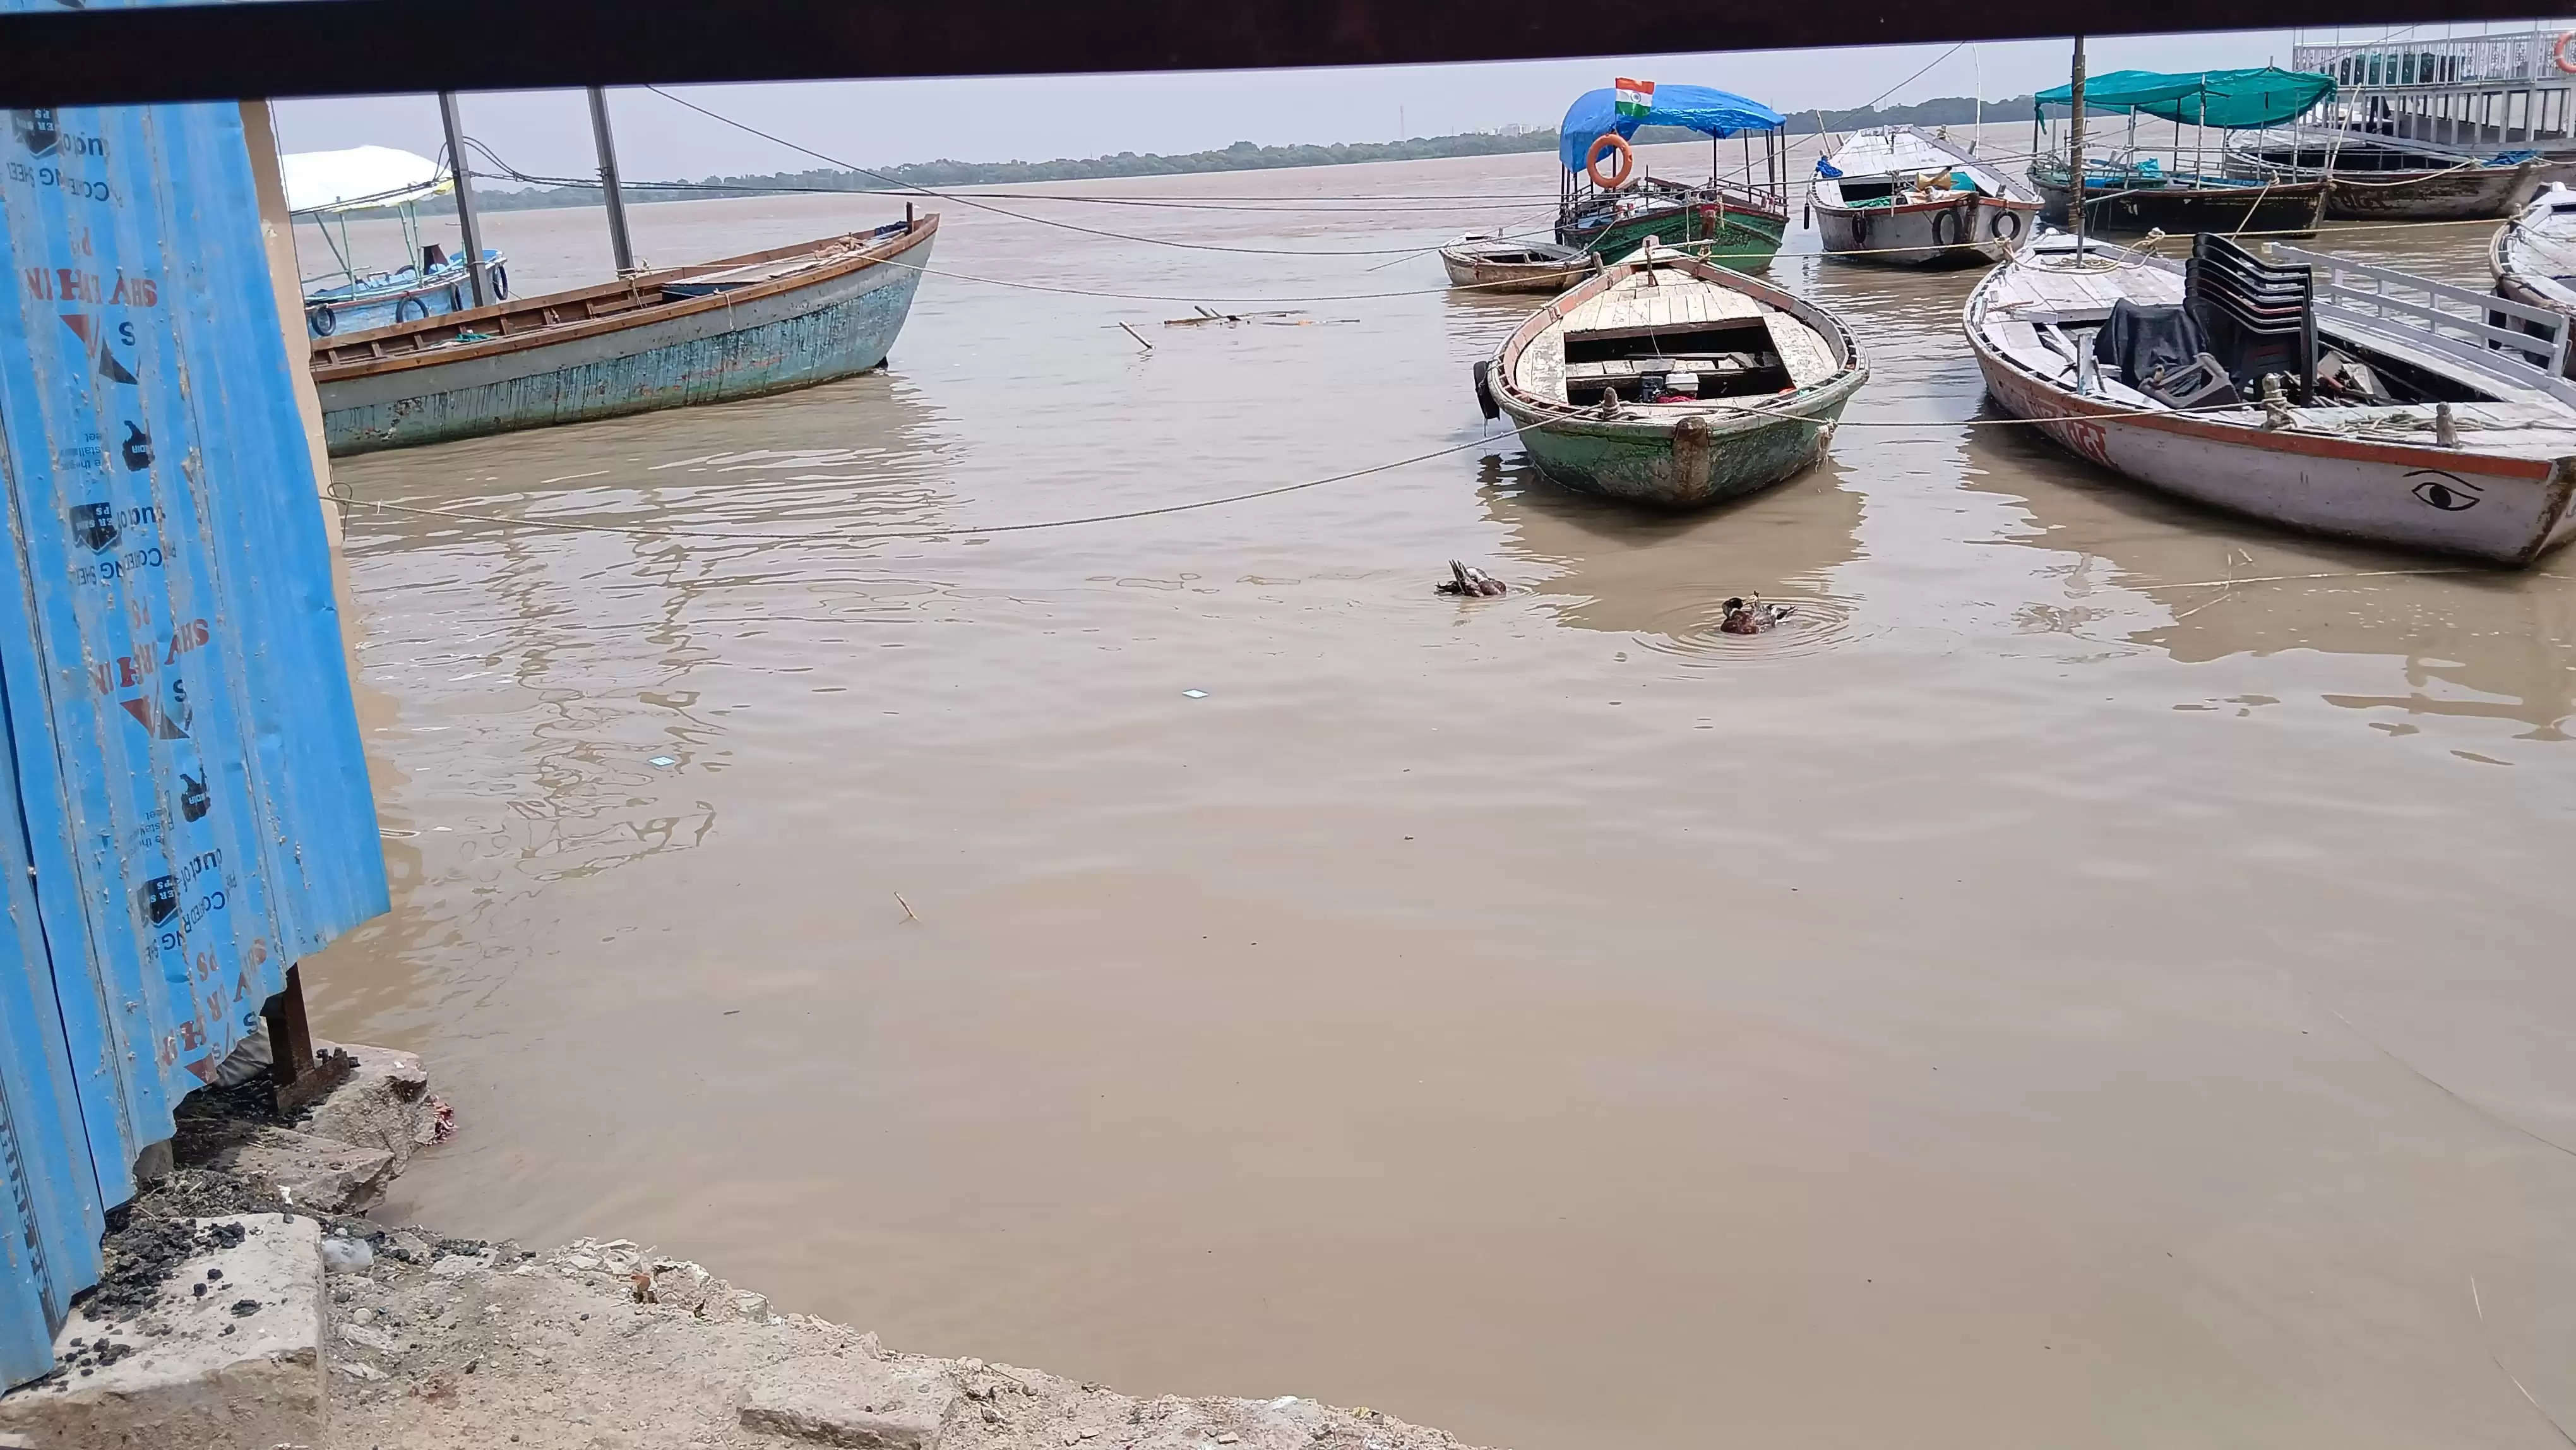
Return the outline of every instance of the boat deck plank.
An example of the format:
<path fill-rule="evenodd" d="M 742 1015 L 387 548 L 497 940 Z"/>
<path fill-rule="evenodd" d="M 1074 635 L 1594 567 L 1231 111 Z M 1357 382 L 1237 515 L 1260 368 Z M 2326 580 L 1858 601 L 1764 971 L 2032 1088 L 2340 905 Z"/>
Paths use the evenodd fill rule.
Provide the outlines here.
<path fill-rule="evenodd" d="M 2183 299 L 2183 279 L 2178 273 L 2151 266 L 2128 264 L 2099 271 L 2016 264 L 1994 289 L 1992 307 L 2006 315 L 2033 321 L 2084 320 L 2104 316 L 2122 298 L 2147 306 L 2179 305 Z"/>
<path fill-rule="evenodd" d="M 1520 357 L 1518 385 L 1537 396 L 1560 403 L 1568 401 L 1562 330 L 1552 328 L 1534 340 Z"/>
<path fill-rule="evenodd" d="M 1599 337 L 1641 335 L 1656 331 L 1758 317 L 1764 310 L 1751 297 L 1707 284 L 1675 279 L 1666 273 L 1660 285 L 1649 285 L 1640 278 L 1631 278 L 1576 307 L 1567 317 L 1565 329 L 1572 334 Z"/>
<path fill-rule="evenodd" d="M 1830 349 L 1822 337 L 1804 323 L 1785 314 L 1771 313 L 1765 319 L 1774 348 L 1794 386 L 1805 387 L 1824 381 L 1840 370 Z"/>

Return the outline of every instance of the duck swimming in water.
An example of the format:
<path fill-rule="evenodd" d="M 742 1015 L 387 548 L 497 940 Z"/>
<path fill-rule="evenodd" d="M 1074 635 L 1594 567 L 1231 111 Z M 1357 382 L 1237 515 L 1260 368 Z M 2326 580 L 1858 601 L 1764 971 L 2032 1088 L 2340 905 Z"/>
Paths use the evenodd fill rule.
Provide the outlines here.
<path fill-rule="evenodd" d="M 1724 603 L 1724 613 L 1719 628 L 1721 632 L 1745 635 L 1757 634 L 1771 629 L 1794 612 L 1792 606 L 1764 603 L 1758 594 L 1745 597 L 1730 597 Z"/>
<path fill-rule="evenodd" d="M 1471 597 L 1498 597 L 1507 593 L 1507 585 L 1480 569 L 1452 559 L 1450 566 L 1454 579 L 1436 585 L 1436 592 Z"/>

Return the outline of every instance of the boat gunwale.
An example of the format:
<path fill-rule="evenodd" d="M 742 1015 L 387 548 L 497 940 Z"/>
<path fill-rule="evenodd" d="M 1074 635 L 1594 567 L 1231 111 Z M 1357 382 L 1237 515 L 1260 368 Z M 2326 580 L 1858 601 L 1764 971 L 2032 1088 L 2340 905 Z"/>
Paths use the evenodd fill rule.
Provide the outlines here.
<path fill-rule="evenodd" d="M 2576 202 L 2576 189 L 2567 188 L 2564 183 L 2554 183 L 2500 222 L 2488 241 L 2489 268 L 2500 296 L 2576 317 L 2576 288 L 2549 274 L 2534 271 L 2517 264 L 2514 254 L 2518 244 L 2537 246 L 2539 242 L 2527 240 L 2526 223 L 2550 204 L 2553 191 L 2570 190 L 2570 202 Z M 2571 357 L 2576 357 L 2576 348 L 2571 348 Z"/>
<path fill-rule="evenodd" d="M 577 288 L 314 341 L 311 374 L 317 386 L 496 356 L 615 333 L 649 324 L 688 317 L 809 288 L 894 259 L 935 236 L 941 217 L 931 212 L 914 219 L 905 231 L 837 258 L 763 282 L 689 298 L 643 304 L 613 314 L 397 354 L 326 363 L 321 355 L 340 349 L 373 345 L 391 337 L 461 328 L 509 314 L 603 298 L 641 295 L 644 290 L 715 271 L 810 254 L 822 243 L 862 234 L 851 232 L 683 267 L 659 269 L 587 288 Z"/>
<path fill-rule="evenodd" d="M 1609 266 L 1532 312 L 1497 349 L 1488 381 L 1498 405 L 1529 417 L 1521 428 L 1568 428 L 1585 432 L 1667 437 L 1683 417 L 1701 417 L 1718 433 L 1733 434 L 1781 422 L 1817 424 L 1807 414 L 1827 406 L 1838 407 L 1868 379 L 1869 368 L 1856 338 L 1832 311 L 1811 300 L 1679 249 L 1660 246 Z M 1696 282 L 1740 293 L 1813 329 L 1841 354 L 1836 371 L 1824 379 L 1746 406 L 1709 400 L 1676 411 L 1670 418 L 1604 419 L 1585 405 L 1536 397 L 1519 386 L 1514 365 L 1529 345 L 1550 328 L 1561 326 L 1571 311 L 1639 269 L 1643 260 L 1663 266 L 1667 257 Z"/>

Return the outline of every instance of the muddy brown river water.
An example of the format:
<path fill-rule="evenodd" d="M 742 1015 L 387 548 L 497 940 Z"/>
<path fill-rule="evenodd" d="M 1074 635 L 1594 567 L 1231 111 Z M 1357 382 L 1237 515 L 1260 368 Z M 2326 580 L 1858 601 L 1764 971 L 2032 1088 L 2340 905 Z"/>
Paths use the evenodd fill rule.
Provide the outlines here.
<path fill-rule="evenodd" d="M 937 269 L 1073 292 L 928 277 L 888 371 L 785 397 L 347 460 L 334 473 L 359 501 L 626 530 L 561 530 L 355 508 L 346 521 L 354 651 L 396 905 L 308 967 L 320 1032 L 426 1053 L 464 1133 L 402 1180 L 387 1213 L 482 1235 L 635 1237 L 908 1349 L 1020 1361 L 1146 1393 L 1313 1394 L 1526 1450 L 1669 1446 L 2553 1446 L 2576 1411 L 2576 987 L 2566 946 L 2576 794 L 2576 558 L 2510 576 L 2307 539 L 2154 499 L 1992 417 L 1956 321 L 1973 279 L 1822 264 L 1802 231 L 1770 275 L 1845 312 L 1875 368 L 1826 464 L 1779 490 L 1698 518 L 1648 518 L 1556 491 L 1500 443 L 1256 502 L 1084 526 L 870 543 L 868 535 L 1039 522 L 1189 502 L 1370 467 L 1484 438 L 1467 374 L 1527 304 L 1444 293 L 1435 258 L 1369 255 L 1551 210 L 1552 158 L 1533 156 L 1060 186 L 1165 205 L 1011 204 L 1080 225 L 1308 257 L 1130 244 L 945 205 Z M 707 258 L 885 220 L 883 199 L 806 197 L 637 207 L 648 260 Z M 607 265 L 595 211 L 494 216 L 519 291 L 591 280 Z M 2327 244 L 2474 281 L 2485 227 L 2340 234 Z M 1331 295 L 1269 325 L 1164 327 L 1190 305 L 1082 293 L 1148 294 L 1236 306 Z M 1717 600 L 1755 589 L 1798 608 L 1779 634 L 1719 635 Z M 1434 596 L 1452 556 L 1514 584 L 1501 601 Z"/>

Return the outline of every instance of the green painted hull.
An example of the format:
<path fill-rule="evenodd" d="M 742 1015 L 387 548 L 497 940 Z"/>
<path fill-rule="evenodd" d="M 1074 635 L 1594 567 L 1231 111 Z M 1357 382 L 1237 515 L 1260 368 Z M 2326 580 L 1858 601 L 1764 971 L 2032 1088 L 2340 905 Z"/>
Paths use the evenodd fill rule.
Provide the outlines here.
<path fill-rule="evenodd" d="M 1712 224 L 1698 208 L 1691 208 L 1621 220 L 1593 234 L 1560 232 L 1559 242 L 1592 251 L 1606 264 L 1624 260 L 1640 248 L 1650 235 L 1666 246 L 1687 251 L 1739 271 L 1755 271 L 1768 264 L 1782 244 L 1787 222 L 1752 213 L 1727 211 Z M 1685 236 L 1671 235 L 1678 223 Z"/>
<path fill-rule="evenodd" d="M 1774 413 L 1750 422 L 1728 421 L 1704 429 L 1695 440 L 1686 429 L 1662 422 L 1571 419 L 1562 414 L 1538 415 L 1507 404 L 1504 409 L 1522 429 L 1521 440 L 1541 473 L 1564 488 L 1674 510 L 1704 507 L 1767 489 L 1802 472 L 1820 458 L 1845 405 L 1865 374 L 1852 374 L 1845 385 L 1830 387 L 1793 413 Z"/>

